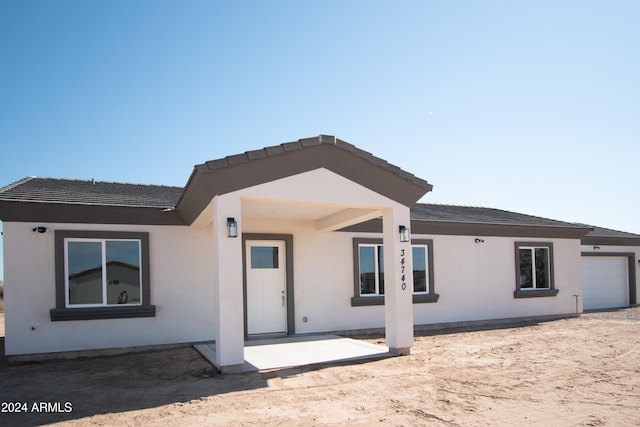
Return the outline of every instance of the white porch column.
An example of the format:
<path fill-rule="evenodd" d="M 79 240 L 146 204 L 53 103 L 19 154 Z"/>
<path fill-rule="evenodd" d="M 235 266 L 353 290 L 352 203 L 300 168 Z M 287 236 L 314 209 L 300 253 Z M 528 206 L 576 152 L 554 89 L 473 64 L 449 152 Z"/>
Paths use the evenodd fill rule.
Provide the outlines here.
<path fill-rule="evenodd" d="M 387 345 L 392 353 L 404 355 L 410 354 L 410 349 L 413 345 L 413 305 L 412 301 L 413 285 L 413 274 L 411 250 L 411 242 L 400 242 L 399 225 L 410 227 L 410 209 L 401 205 L 384 210 L 383 215 L 384 274 L 385 314 L 385 330 Z"/>
<path fill-rule="evenodd" d="M 244 360 L 244 337 L 243 292 L 241 214 L 241 205 L 240 198 L 236 196 L 216 196 L 213 200 L 213 236 L 214 248 L 213 253 L 214 279 L 216 344 L 215 361 L 215 366 L 224 373 L 239 372 Z M 238 237 L 232 238 L 228 237 L 227 228 L 227 220 L 230 216 L 236 219 L 238 226 Z"/>

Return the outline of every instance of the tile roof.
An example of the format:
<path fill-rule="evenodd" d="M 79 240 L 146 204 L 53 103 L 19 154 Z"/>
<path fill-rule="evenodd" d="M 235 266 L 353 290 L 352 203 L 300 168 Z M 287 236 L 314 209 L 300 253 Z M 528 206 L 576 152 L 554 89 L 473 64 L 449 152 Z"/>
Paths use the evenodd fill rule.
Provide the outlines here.
<path fill-rule="evenodd" d="M 0 201 L 48 203 L 112 206 L 163 208 L 173 208 L 183 190 L 181 187 L 175 187 L 106 182 L 92 180 L 88 181 L 50 178 L 28 177 L 0 189 Z"/>
<path fill-rule="evenodd" d="M 588 226 L 594 229 L 588 235 L 589 237 L 606 238 L 621 238 L 640 239 L 640 235 L 611 229 L 600 227 L 592 226 Z"/>
<path fill-rule="evenodd" d="M 332 135 L 320 135 L 316 137 L 305 138 L 295 141 L 267 147 L 210 161 L 195 166 L 196 170 L 204 172 L 218 170 L 259 159 L 278 156 L 286 153 L 303 149 L 307 147 L 323 145 L 332 145 L 349 153 L 359 157 L 369 163 L 376 165 L 389 171 L 409 181 L 421 186 L 431 189 L 432 186 L 426 181 L 374 155 L 336 137 Z"/>
<path fill-rule="evenodd" d="M 174 209 L 184 189 L 179 187 L 78 180 L 28 177 L 6 186 L 0 189 L 0 201 L 88 205 L 105 206 L 144 207 L 166 209 Z M 640 235 L 616 230 L 582 224 L 566 222 L 535 216 L 491 208 L 467 206 L 418 203 L 411 207 L 411 219 L 415 221 L 450 223 L 506 225 L 542 227 L 581 228 L 592 228 L 586 237 L 597 239 L 605 239 L 640 240 Z"/>
<path fill-rule="evenodd" d="M 121 183 L 33 177 L 28 177 L 0 189 L 0 201 L 30 202 L 108 206 L 146 207 L 167 209 L 174 208 L 184 189 L 180 187 L 161 186 Z M 588 228 L 595 228 L 589 235 L 596 237 L 619 237 L 638 238 L 638 235 L 581 224 L 577 224 L 491 208 L 453 205 L 425 204 L 418 203 L 411 207 L 411 220 L 438 222 L 533 226 Z"/>
<path fill-rule="evenodd" d="M 586 225 L 560 221 L 536 216 L 529 215 L 492 208 L 454 205 L 428 204 L 416 204 L 411 209 L 411 219 L 420 221 L 460 223 L 504 225 L 533 226 L 556 227 L 585 228 L 591 228 Z"/>

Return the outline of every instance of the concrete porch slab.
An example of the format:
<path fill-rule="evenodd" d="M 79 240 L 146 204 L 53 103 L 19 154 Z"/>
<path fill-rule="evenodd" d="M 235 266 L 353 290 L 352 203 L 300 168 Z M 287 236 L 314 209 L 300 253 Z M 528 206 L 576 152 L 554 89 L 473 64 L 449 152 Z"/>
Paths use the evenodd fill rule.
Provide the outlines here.
<path fill-rule="evenodd" d="M 388 347 L 364 342 L 334 335 L 310 335 L 250 341 L 245 343 L 244 351 L 245 357 L 245 362 L 242 366 L 241 372 L 249 372 L 284 368 L 326 363 L 333 363 L 391 356 Z M 193 346 L 213 365 L 215 353 L 215 343 L 205 343 Z"/>

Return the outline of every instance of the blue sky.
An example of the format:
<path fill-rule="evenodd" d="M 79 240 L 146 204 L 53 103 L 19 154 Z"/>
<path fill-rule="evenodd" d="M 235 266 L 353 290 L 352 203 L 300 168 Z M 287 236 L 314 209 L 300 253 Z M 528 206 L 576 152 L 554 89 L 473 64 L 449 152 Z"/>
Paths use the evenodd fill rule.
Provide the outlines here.
<path fill-rule="evenodd" d="M 35 1 L 0 1 L 0 145 L 0 187 L 29 175 L 184 186 L 194 164 L 244 151 L 321 134 L 332 134 L 427 180 L 435 186 L 423 202 L 486 206 L 640 233 L 640 203 L 635 191 L 640 153 L 640 2 L 634 1 L 339 1 Z"/>

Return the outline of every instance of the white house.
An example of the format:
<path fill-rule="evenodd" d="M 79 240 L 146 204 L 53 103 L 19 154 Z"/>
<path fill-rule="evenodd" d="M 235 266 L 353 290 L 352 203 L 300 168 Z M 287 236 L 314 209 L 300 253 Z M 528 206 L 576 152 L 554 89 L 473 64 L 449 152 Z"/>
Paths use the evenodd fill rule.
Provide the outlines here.
<path fill-rule="evenodd" d="M 415 203 L 433 188 L 429 183 L 332 136 L 319 136 L 198 164 L 184 188 L 55 179 L 27 178 L 0 189 L 0 218 L 4 223 L 6 351 L 7 356 L 216 341 L 216 366 L 231 372 L 244 362 L 244 340 L 255 337 L 384 329 L 390 351 L 406 355 L 412 346 L 414 328 L 504 319 L 572 316 L 586 308 L 629 306 L 636 303 L 636 261 L 640 255 L 640 236 L 493 209 Z"/>

